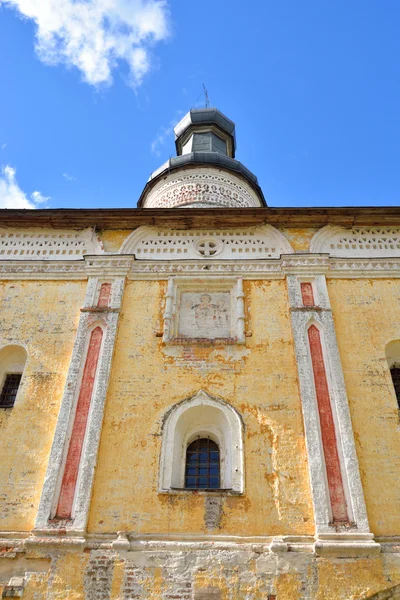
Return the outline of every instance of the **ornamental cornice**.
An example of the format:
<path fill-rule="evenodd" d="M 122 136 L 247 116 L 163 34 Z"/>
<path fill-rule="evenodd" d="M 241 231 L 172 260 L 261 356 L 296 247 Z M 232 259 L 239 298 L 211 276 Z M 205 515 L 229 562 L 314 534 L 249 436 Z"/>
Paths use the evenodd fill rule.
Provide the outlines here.
<path fill-rule="evenodd" d="M 100 277 L 127 277 L 131 279 L 167 279 L 171 276 L 200 277 L 214 278 L 224 276 L 240 275 L 243 279 L 280 279 L 289 274 L 306 275 L 324 274 L 329 278 L 400 278 L 400 258 L 351 259 L 330 257 L 326 254 L 302 254 L 283 255 L 276 259 L 252 260 L 237 261 L 233 260 L 213 260 L 203 259 L 186 261 L 182 260 L 164 261 L 146 260 L 135 260 L 133 256 L 116 255 L 86 256 L 82 261 L 56 261 L 10 260 L 0 261 L 0 280 L 84 280 L 91 276 Z"/>
<path fill-rule="evenodd" d="M 59 279 L 63 280 L 80 279 L 87 279 L 84 263 L 83 261 L 44 261 L 18 260 L 14 261 L 6 260 L 0 262 L 0 279 L 11 279 L 15 280 L 22 279 Z"/>
<path fill-rule="evenodd" d="M 85 256 L 85 270 L 88 276 L 96 276 L 100 277 L 106 275 L 115 277 L 116 276 L 123 277 L 127 275 L 135 259 L 133 256 L 123 256 L 112 254 L 108 255 L 94 256 Z"/>

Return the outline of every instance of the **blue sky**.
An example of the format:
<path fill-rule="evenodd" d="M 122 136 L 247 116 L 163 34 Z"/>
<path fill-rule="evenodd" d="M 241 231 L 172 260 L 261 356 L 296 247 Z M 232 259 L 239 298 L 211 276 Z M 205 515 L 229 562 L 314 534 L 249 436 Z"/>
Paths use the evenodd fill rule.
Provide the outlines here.
<path fill-rule="evenodd" d="M 134 207 L 150 173 L 175 152 L 172 126 L 192 107 L 202 104 L 202 82 L 208 87 L 211 103 L 237 123 L 237 158 L 256 174 L 269 206 L 317 206 L 398 205 L 400 197 L 400 3 L 396 0 L 267 0 L 231 1 L 147 0 L 0 0 L 0 167 L 0 207 L 33 206 L 52 208 L 107 207 Z"/>

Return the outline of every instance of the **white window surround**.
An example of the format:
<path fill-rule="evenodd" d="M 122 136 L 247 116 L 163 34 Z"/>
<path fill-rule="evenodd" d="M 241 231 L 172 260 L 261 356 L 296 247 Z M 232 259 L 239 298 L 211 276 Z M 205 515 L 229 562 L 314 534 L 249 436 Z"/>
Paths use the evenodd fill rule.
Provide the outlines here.
<path fill-rule="evenodd" d="M 398 366 L 400 363 L 400 339 L 396 340 L 393 340 L 388 343 L 385 348 L 385 355 L 387 362 L 389 370 L 394 366 Z"/>
<path fill-rule="evenodd" d="M 0 391 L 2 390 L 7 373 L 19 373 L 23 375 L 27 359 L 27 352 L 25 348 L 18 344 L 9 344 L 0 348 Z M 19 395 L 23 381 L 22 377 L 18 390 L 14 405 L 18 400 Z"/>
<path fill-rule="evenodd" d="M 244 492 L 243 428 L 243 423 L 241 417 L 233 407 L 221 400 L 211 397 L 201 389 L 196 395 L 173 406 L 164 418 L 162 429 L 162 442 L 159 481 L 159 493 L 166 493 L 174 491 L 184 490 L 186 452 L 188 445 L 198 437 L 209 437 L 219 446 L 220 454 L 220 464 L 221 490 L 227 490 L 240 494 Z"/>
<path fill-rule="evenodd" d="M 175 344 L 204 342 L 204 338 L 188 337 L 186 338 L 179 335 L 179 313 L 182 294 L 186 292 L 210 293 L 229 292 L 230 296 L 230 335 L 226 339 L 226 343 L 230 343 L 245 344 L 245 322 L 244 301 L 243 282 L 241 278 L 227 277 L 222 277 L 217 280 L 196 278 L 195 280 L 181 277 L 171 277 L 168 281 L 164 314 L 163 335 L 163 342 Z"/>

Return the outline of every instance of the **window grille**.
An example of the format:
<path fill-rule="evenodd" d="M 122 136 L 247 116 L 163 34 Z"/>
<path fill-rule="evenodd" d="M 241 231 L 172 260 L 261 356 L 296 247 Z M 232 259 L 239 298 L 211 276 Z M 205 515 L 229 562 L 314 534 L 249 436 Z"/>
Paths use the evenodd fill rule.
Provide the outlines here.
<path fill-rule="evenodd" d="M 20 383 L 22 375 L 21 373 L 13 373 L 11 374 L 6 374 L 5 380 L 3 386 L 0 396 L 0 408 L 10 408 L 14 405 Z"/>
<path fill-rule="evenodd" d="M 400 367 L 392 367 L 391 370 L 392 381 L 393 383 L 396 395 L 399 408 L 400 408 Z"/>
<path fill-rule="evenodd" d="M 185 488 L 194 489 L 220 489 L 220 454 L 218 445 L 208 438 L 196 439 L 187 447 L 186 458 L 185 481 Z"/>

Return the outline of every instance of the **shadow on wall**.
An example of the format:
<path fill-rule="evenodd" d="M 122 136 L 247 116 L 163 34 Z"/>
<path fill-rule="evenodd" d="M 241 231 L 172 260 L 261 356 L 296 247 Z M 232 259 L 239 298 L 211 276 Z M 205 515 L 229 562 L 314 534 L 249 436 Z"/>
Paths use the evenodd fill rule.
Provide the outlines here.
<path fill-rule="evenodd" d="M 371 596 L 367 596 L 366 600 L 400 600 L 400 585 L 397 585 L 389 589 L 379 592 Z"/>

